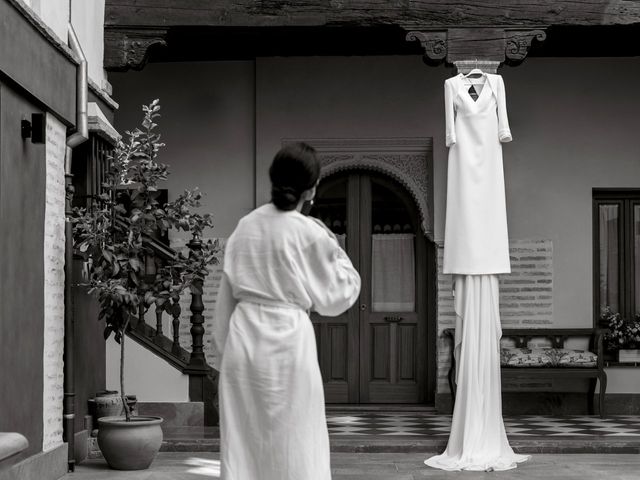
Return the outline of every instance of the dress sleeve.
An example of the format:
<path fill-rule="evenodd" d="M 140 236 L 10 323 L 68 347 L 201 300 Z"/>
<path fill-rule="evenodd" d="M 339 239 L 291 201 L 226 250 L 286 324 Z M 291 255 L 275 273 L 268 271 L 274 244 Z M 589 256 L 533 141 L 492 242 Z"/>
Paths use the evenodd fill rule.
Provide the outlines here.
<path fill-rule="evenodd" d="M 359 295 L 361 283 L 360 277 L 347 255 L 339 245 L 336 239 L 328 234 L 323 235 L 304 249 L 300 264 L 302 280 L 306 290 L 312 301 L 312 310 L 324 316 L 337 316 L 353 305 Z"/>
<path fill-rule="evenodd" d="M 457 140 L 456 138 L 455 125 L 455 114 L 453 102 L 454 96 L 452 81 L 445 81 L 445 111 L 446 133 L 446 146 L 449 147 L 455 144 Z"/>
<path fill-rule="evenodd" d="M 497 110 L 498 118 L 498 129 L 499 141 L 504 143 L 513 141 L 508 121 L 506 106 L 506 99 L 504 82 L 502 77 L 498 75 L 498 93 L 497 97 L 498 111 Z"/>
<path fill-rule="evenodd" d="M 213 337 L 213 347 L 214 353 L 213 368 L 219 371 L 226 341 L 228 335 L 230 318 L 235 308 L 237 301 L 233 296 L 232 289 L 227 274 L 223 272 L 217 297 L 212 331 Z"/>

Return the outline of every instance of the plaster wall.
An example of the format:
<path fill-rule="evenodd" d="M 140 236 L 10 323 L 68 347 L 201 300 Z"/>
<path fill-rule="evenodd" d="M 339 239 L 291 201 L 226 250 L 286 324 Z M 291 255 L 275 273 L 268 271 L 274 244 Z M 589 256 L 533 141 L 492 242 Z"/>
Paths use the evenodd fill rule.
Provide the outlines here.
<path fill-rule="evenodd" d="M 116 128 L 121 132 L 136 128 L 142 120 L 141 105 L 150 103 L 155 98 L 160 99 L 162 117 L 157 121 L 165 146 L 158 160 L 169 165 L 171 174 L 166 184 L 171 201 L 186 188 L 198 187 L 206 194 L 202 201 L 202 212 L 212 212 L 215 226 L 209 236 L 226 238 L 234 229 L 239 218 L 254 208 L 255 107 L 254 62 L 187 63 L 175 64 L 149 64 L 142 72 L 113 73 L 108 77 L 114 87 L 114 95 L 121 105 L 115 116 Z"/>
<path fill-rule="evenodd" d="M 88 62 L 89 78 L 95 82 L 100 88 L 105 88 L 106 76 L 103 68 L 104 50 L 104 22 L 105 0 L 72 0 L 72 11 L 71 20 Z M 62 37 L 66 40 L 66 36 Z"/>
<path fill-rule="evenodd" d="M 21 433 L 29 440 L 29 449 L 9 461 L 14 464 L 43 450 L 43 385 L 45 380 L 43 371 L 44 333 L 44 265 L 46 168 L 45 146 L 32 143 L 21 138 L 20 123 L 14 119 L 26 118 L 34 112 L 39 112 L 38 107 L 0 81 L 0 201 L 0 249 L 3 253 L 0 269 L 0 383 L 4 388 L 0 399 L 0 431 Z"/>
<path fill-rule="evenodd" d="M 128 337 L 125 344 L 125 393 L 137 395 L 137 400 L 141 402 L 189 402 L 188 389 L 189 376 L 181 373 Z M 106 344 L 106 389 L 120 391 L 120 346 L 111 338 Z"/>
<path fill-rule="evenodd" d="M 66 40 L 67 36 L 67 27 L 69 19 L 69 0 L 26 0 L 25 2 L 60 39 Z"/>
<path fill-rule="evenodd" d="M 104 50 L 104 22 L 105 0 L 24 0 L 26 5 L 31 9 L 64 44 L 68 44 L 68 25 L 71 20 L 88 63 L 89 78 L 101 88 L 107 88 L 105 72 L 103 68 Z"/>
<path fill-rule="evenodd" d="M 590 327 L 592 323 L 592 250 L 591 192 L 593 187 L 640 187 L 640 155 L 633 139 L 638 126 L 636 113 L 640 107 L 640 94 L 629 89 L 616 87 L 614 79 L 640 72 L 640 63 L 635 59 L 616 58 L 600 59 L 547 59 L 531 58 L 516 68 L 504 67 L 501 72 L 506 84 L 507 105 L 514 142 L 503 146 L 510 239 L 548 239 L 554 241 L 554 324 L 569 327 Z M 427 68 L 419 58 L 407 57 L 262 59 L 258 62 L 256 108 L 257 196 L 259 204 L 268 200 L 268 164 L 284 138 L 431 136 L 434 144 L 434 230 L 437 243 L 443 241 L 446 192 L 447 149 L 444 144 L 443 83 L 452 72 L 442 68 Z"/>
<path fill-rule="evenodd" d="M 170 191 L 178 191 L 197 182 L 209 194 L 204 204 L 218 222 L 213 236 L 226 238 L 241 215 L 269 199 L 268 165 L 285 138 L 346 138 L 433 137 L 434 168 L 434 239 L 442 247 L 446 193 L 447 150 L 444 143 L 443 81 L 453 73 L 452 69 L 426 67 L 419 57 L 321 57 L 259 58 L 254 62 L 151 64 L 141 72 L 109 75 L 122 108 L 116 120 L 119 129 L 136 126 L 140 104 L 159 96 L 163 105 L 162 127 L 167 145 L 163 159 L 172 166 Z M 640 93 L 630 88 L 620 88 L 617 79 L 640 74 L 640 62 L 632 58 L 530 58 L 517 68 L 505 67 L 499 72 L 505 79 L 508 111 L 514 142 L 503 145 L 509 227 L 511 241 L 551 241 L 553 252 L 552 317 L 544 323 L 556 327 L 592 327 L 592 241 L 591 196 L 593 187 L 640 187 L 640 156 L 635 141 Z M 611 381 L 609 391 L 625 390 L 640 391 L 640 384 Z M 631 379 L 635 373 L 621 369 L 612 376 Z"/>
<path fill-rule="evenodd" d="M 531 59 L 521 66 L 504 72 L 514 142 L 504 148 L 509 229 L 511 238 L 546 238 L 554 241 L 554 324 L 570 327 L 590 327 L 592 323 L 592 187 L 640 188 L 640 152 L 634 139 L 638 128 L 637 112 L 640 107 L 640 94 L 628 88 L 619 88 L 617 81 L 621 76 L 640 74 L 640 63 L 635 59 Z"/>
<path fill-rule="evenodd" d="M 42 27 L 35 28 L 31 19 L 26 19 L 23 10 L 8 2 L 0 2 L 3 40 L 0 92 L 0 143 L 1 185 L 0 212 L 2 231 L 0 244 L 4 253 L 0 278 L 7 280 L 0 290 L 2 356 L 0 360 L 0 382 L 12 393 L 1 397 L 0 410 L 10 414 L 0 415 L 0 430 L 20 432 L 28 438 L 30 448 L 7 461 L 13 464 L 44 450 L 42 457 L 53 458 L 66 469 L 67 452 L 62 437 L 64 318 L 64 226 L 65 217 L 64 157 L 67 128 L 75 122 L 76 65 L 51 44 L 66 44 L 71 0 L 26 0 L 26 5 L 57 40 L 41 33 Z M 46 114 L 46 141 L 41 145 L 21 136 L 19 119 L 30 119 L 32 114 Z M 99 33 L 103 22 L 103 0 L 78 3 L 81 8 L 92 11 L 91 24 L 82 23 L 87 32 L 97 25 Z M 89 62 L 99 62 L 101 72 L 102 59 L 90 54 Z M 50 468 L 46 473 L 52 478 L 59 470 Z M 76 413 L 81 422 L 84 409 L 77 409 Z M 96 45 L 103 40 L 94 38 Z"/>

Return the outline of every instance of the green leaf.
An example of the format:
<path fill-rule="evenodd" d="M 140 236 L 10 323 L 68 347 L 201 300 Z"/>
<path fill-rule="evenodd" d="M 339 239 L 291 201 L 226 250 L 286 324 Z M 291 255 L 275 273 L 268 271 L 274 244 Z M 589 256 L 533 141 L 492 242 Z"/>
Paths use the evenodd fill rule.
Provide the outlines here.
<path fill-rule="evenodd" d="M 142 262 L 137 258 L 129 258 L 129 263 L 131 267 L 135 272 L 140 272 L 138 271 L 142 270 L 143 266 Z"/>
<path fill-rule="evenodd" d="M 102 255 L 109 263 L 113 263 L 114 259 L 114 258 L 113 254 L 109 251 L 105 249 L 102 249 Z"/>
<path fill-rule="evenodd" d="M 150 305 L 156 299 L 153 297 L 153 293 L 150 291 L 146 291 L 144 297 L 144 303 L 148 305 Z"/>

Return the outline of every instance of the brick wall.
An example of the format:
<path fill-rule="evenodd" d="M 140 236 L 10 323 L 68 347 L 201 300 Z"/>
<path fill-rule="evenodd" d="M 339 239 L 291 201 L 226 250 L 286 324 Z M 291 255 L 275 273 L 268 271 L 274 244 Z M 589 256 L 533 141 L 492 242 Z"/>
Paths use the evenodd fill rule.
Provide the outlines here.
<path fill-rule="evenodd" d="M 46 143 L 46 194 L 44 236 L 44 339 L 43 362 L 44 369 L 43 402 L 43 450 L 46 451 L 54 448 L 62 443 L 63 369 L 64 327 L 64 289 L 65 207 L 64 161 L 66 133 L 66 127 L 53 116 L 47 114 Z"/>
<path fill-rule="evenodd" d="M 523 328 L 548 327 L 553 325 L 553 245 L 551 240 L 512 240 L 510 244 L 511 274 L 500 275 L 500 311 L 503 328 Z M 448 393 L 447 373 L 450 367 L 450 347 L 441 334 L 443 330 L 455 326 L 455 316 L 452 291 L 452 275 L 442 274 L 444 248 L 439 244 L 438 253 L 438 296 L 437 389 L 437 393 Z"/>

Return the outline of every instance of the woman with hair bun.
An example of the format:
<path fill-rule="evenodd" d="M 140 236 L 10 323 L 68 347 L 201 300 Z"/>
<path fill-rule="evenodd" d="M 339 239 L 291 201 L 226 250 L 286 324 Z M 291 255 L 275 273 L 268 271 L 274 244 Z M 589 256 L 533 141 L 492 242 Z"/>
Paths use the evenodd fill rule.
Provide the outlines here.
<path fill-rule="evenodd" d="M 300 213 L 304 204 L 313 200 L 320 173 L 320 166 L 314 149 L 303 142 L 285 146 L 277 153 L 269 170 L 272 200 L 242 218 L 226 244 L 223 270 L 214 319 L 215 368 L 220 372 L 219 387 L 221 453 L 221 480 L 331 480 L 329 445 L 322 379 L 318 363 L 314 330 L 309 317 L 310 310 L 325 316 L 337 316 L 353 305 L 360 292 L 360 277 L 331 231 L 320 221 Z"/>

